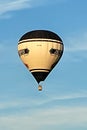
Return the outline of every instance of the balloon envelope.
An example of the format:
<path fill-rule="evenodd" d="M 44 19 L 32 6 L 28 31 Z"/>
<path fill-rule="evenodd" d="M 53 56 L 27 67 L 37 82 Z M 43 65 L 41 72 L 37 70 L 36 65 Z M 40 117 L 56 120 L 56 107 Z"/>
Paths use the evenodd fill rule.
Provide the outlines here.
<path fill-rule="evenodd" d="M 28 32 L 21 37 L 18 43 L 18 53 L 21 59 L 24 64 L 32 74 L 38 83 L 41 81 L 44 81 L 47 76 L 55 66 L 57 64 L 61 57 L 63 53 L 64 46 L 62 41 L 60 37 L 56 34 L 53 32 L 45 30 L 36 30 Z"/>

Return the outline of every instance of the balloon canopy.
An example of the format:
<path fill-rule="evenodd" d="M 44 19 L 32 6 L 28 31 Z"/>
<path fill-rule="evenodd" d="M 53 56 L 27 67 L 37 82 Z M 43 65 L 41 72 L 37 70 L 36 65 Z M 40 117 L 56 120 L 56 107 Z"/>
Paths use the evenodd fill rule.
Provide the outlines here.
<path fill-rule="evenodd" d="M 18 43 L 18 53 L 21 59 L 24 64 L 32 74 L 38 83 L 45 80 L 47 76 L 55 66 L 57 64 L 61 57 L 63 53 L 64 47 L 62 40 L 58 35 L 53 32 L 46 30 L 36 30 L 28 32 L 21 37 Z"/>

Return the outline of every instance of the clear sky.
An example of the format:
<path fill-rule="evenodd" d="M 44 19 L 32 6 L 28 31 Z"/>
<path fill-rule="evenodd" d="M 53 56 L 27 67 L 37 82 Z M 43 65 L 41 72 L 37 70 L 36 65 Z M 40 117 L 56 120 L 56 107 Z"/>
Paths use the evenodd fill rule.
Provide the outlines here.
<path fill-rule="evenodd" d="M 87 130 L 87 0 L 4 0 L 2 1 L 0 0 L 0 130 Z M 38 84 L 30 73 L 22 63 L 18 55 L 17 50 L 18 41 L 23 34 L 27 32 L 36 29 L 44 29 L 52 31 L 58 34 L 62 38 L 64 45 L 64 52 L 62 57 L 59 63 L 49 75 L 43 84 L 43 91 L 41 92 L 38 91 Z"/>

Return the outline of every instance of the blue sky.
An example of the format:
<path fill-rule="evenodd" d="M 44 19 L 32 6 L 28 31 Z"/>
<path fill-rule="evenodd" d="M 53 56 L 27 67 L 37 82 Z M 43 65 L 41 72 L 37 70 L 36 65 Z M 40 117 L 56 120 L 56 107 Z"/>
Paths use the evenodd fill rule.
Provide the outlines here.
<path fill-rule="evenodd" d="M 54 130 L 87 130 L 87 68 L 86 70 L 87 64 L 87 0 L 55 0 L 51 1 L 47 0 L 4 0 L 0 2 L 0 129 L 3 130 L 49 130 L 47 129 Z M 18 41 L 23 34 L 27 32 L 36 29 L 44 29 L 52 31 L 58 34 L 62 38 L 64 45 L 64 52 L 62 57 L 59 63 L 49 75 L 43 84 L 43 91 L 39 92 L 37 88 L 38 84 L 30 73 L 24 66 L 19 58 L 17 51 L 17 47 Z"/>

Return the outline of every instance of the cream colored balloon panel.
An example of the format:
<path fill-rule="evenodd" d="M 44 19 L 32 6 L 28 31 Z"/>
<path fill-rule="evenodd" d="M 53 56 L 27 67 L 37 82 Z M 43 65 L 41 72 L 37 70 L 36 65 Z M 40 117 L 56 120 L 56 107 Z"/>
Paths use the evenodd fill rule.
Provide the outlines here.
<path fill-rule="evenodd" d="M 47 44 L 45 43 L 44 45 L 43 42 L 39 42 L 33 41 L 35 42 L 26 42 L 18 45 L 18 50 L 22 50 L 27 48 L 29 51 L 29 53 L 28 54 L 24 54 L 20 56 L 24 64 L 26 64 L 28 66 L 29 70 L 36 69 L 40 69 L 43 68 L 41 69 L 45 68 L 45 65 L 44 58 L 46 58 L 45 55 L 46 57 L 46 53 L 45 52 L 47 51 L 43 46 Z M 45 51 L 44 50 L 45 49 Z"/>
<path fill-rule="evenodd" d="M 29 51 L 29 53 L 25 54 L 24 54 L 20 56 L 23 62 L 28 68 L 29 70 L 36 69 L 48 69 L 50 70 L 52 65 L 57 61 L 59 57 L 57 56 L 59 55 L 52 54 L 50 53 L 50 49 L 56 49 L 60 50 L 61 46 L 61 44 L 56 43 L 52 42 L 42 41 L 35 41 L 31 42 L 28 42 L 22 43 L 18 45 L 18 50 L 28 49 Z"/>
<path fill-rule="evenodd" d="M 28 52 L 26 55 L 24 52 L 24 51 L 27 47 L 28 50 L 27 43 L 21 43 L 19 44 L 18 45 L 18 52 L 21 59 L 23 63 L 26 63 L 27 61 Z"/>
<path fill-rule="evenodd" d="M 59 53 L 60 49 L 62 52 L 61 48 L 62 44 L 54 42 L 49 43 L 50 46 L 49 47 L 49 53 L 50 51 L 49 55 L 48 62 L 50 66 L 50 70 L 51 69 L 53 64 L 54 64 L 58 61 L 60 56 Z M 54 53 L 52 52 L 51 51 L 51 50 L 56 51 Z"/>
<path fill-rule="evenodd" d="M 32 65 L 32 68 L 28 67 L 31 69 L 46 69 L 50 70 L 52 65 L 53 65 L 58 58 L 58 55 L 52 54 L 54 55 L 50 54 L 50 50 L 51 48 L 58 49 L 58 43 L 43 41 L 34 42 L 36 41 L 32 42 L 32 45 L 31 43 L 29 48 L 30 50 L 30 55 L 29 56 L 31 60 L 29 60 L 30 65 Z"/>
<path fill-rule="evenodd" d="M 26 49 L 29 51 L 28 43 L 29 42 L 23 42 L 25 43 L 20 43 L 18 46 L 18 52 L 20 57 L 23 62 L 23 63 L 27 63 L 28 61 L 28 59 L 29 53 L 30 52 L 26 53 L 25 52 Z"/>
<path fill-rule="evenodd" d="M 49 61 L 48 60 L 49 58 L 48 45 L 46 42 L 42 41 L 36 41 L 38 42 L 35 41 L 29 44 L 29 46 L 30 53 L 29 54 L 29 64 L 33 66 L 31 68 L 29 67 L 31 69 L 49 69 L 48 63 Z"/>

